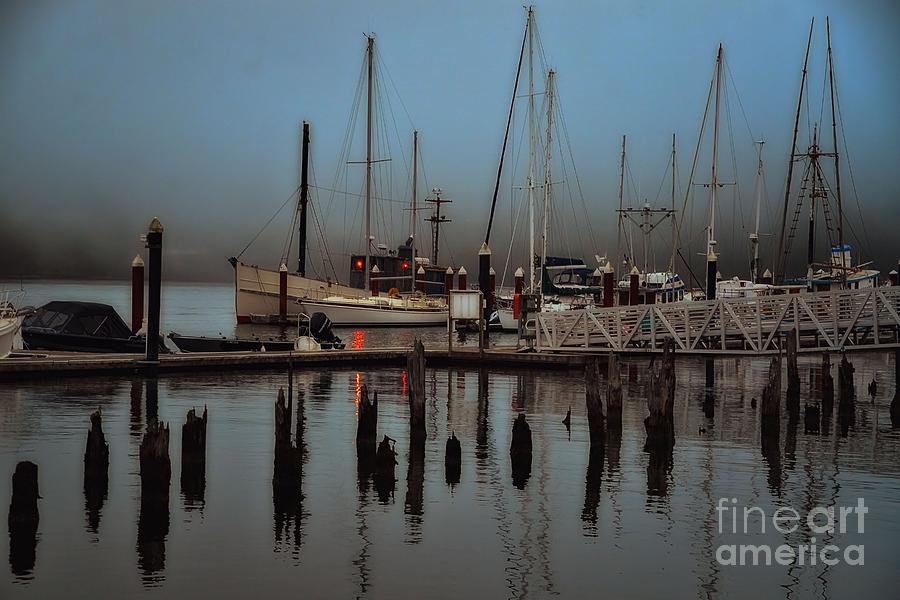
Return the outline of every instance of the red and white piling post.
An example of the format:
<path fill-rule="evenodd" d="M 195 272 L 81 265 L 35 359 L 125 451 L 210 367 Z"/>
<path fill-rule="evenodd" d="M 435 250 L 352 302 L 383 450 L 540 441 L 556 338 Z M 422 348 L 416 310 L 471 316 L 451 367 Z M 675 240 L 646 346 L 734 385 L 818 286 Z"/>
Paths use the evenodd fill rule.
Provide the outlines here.
<path fill-rule="evenodd" d="M 524 282 L 525 274 L 523 268 L 519 267 L 515 272 L 514 276 L 515 294 L 518 295 L 522 294 L 524 289 Z"/>
<path fill-rule="evenodd" d="M 449 300 L 450 292 L 452 291 L 453 287 L 454 272 L 452 267 L 448 267 L 445 272 L 444 285 L 445 294 Z"/>
<path fill-rule="evenodd" d="M 132 284 L 131 285 L 131 327 L 132 333 L 137 334 L 141 329 L 143 325 L 144 303 L 144 262 L 141 256 L 137 254 L 132 262 L 131 267 Z"/>
<path fill-rule="evenodd" d="M 371 270 L 370 283 L 370 292 L 372 297 L 378 297 L 380 294 L 380 282 L 379 280 L 380 270 L 376 264 Z"/>
<path fill-rule="evenodd" d="M 615 295 L 615 287 L 614 283 L 615 276 L 613 268 L 610 262 L 607 262 L 603 270 L 603 307 L 612 307 L 615 302 L 614 293 Z"/>
<path fill-rule="evenodd" d="M 426 290 L 425 270 L 423 266 L 419 266 L 418 270 L 416 272 L 416 290 L 424 294 Z"/>
<path fill-rule="evenodd" d="M 459 268 L 458 275 L 458 290 L 467 290 L 467 272 L 464 266 Z"/>
<path fill-rule="evenodd" d="M 639 305 L 639 289 L 640 271 L 634 266 L 630 273 L 629 298 L 629 305 Z"/>
<path fill-rule="evenodd" d="M 598 266 L 592 274 L 591 286 L 597 289 L 594 293 L 594 303 L 598 305 L 601 301 L 602 291 L 602 272 Z"/>
<path fill-rule="evenodd" d="M 279 269 L 279 322 L 285 322 L 287 318 L 287 306 L 288 274 L 288 270 L 286 264 L 282 263 Z"/>

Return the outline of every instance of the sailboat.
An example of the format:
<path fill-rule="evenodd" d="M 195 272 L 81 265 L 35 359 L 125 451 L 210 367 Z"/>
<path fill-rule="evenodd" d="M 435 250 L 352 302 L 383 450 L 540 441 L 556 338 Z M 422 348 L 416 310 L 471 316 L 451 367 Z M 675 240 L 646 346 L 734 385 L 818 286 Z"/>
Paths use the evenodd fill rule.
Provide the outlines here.
<path fill-rule="evenodd" d="M 788 285 L 802 286 L 809 291 L 828 291 L 834 289 L 862 289 L 878 287 L 881 272 L 867 267 L 868 263 L 854 265 L 852 261 L 852 246 L 847 242 L 845 234 L 845 215 L 842 196 L 837 127 L 838 121 L 831 40 L 830 20 L 826 18 L 827 56 L 826 80 L 830 97 L 831 127 L 831 151 L 824 149 L 818 125 L 814 123 L 809 146 L 803 151 L 798 151 L 797 140 L 807 80 L 807 69 L 815 19 L 811 21 L 798 98 L 783 209 L 775 278 Z M 791 243 L 795 239 L 804 202 L 808 202 L 807 251 L 807 270 L 805 276 L 785 279 L 785 274 Z M 817 242 L 819 212 L 823 216 L 830 255 L 828 261 L 817 260 Z M 791 201 L 794 164 L 804 164 L 805 168 L 796 197 L 794 214 L 788 227 L 788 214 Z M 834 161 L 833 186 L 830 186 L 822 165 L 827 160 Z"/>
<path fill-rule="evenodd" d="M 618 223 L 618 250 L 625 273 L 616 285 L 619 305 L 628 305 L 631 293 L 631 276 L 638 274 L 637 304 L 671 303 L 684 300 L 686 286 L 680 276 L 674 272 L 674 261 L 677 236 L 675 213 L 676 152 L 675 137 L 673 133 L 671 156 L 671 208 L 654 207 L 647 203 L 639 207 L 624 207 L 624 179 L 626 155 L 626 135 L 622 139 L 620 170 Z M 666 221 L 670 220 L 672 235 L 672 254 L 666 271 L 658 271 L 651 269 L 651 233 Z M 633 241 L 627 227 L 629 223 L 638 229 L 641 235 L 643 268 L 638 270 Z M 628 247 L 627 255 L 622 255 L 621 241 L 624 236 Z M 627 272 L 627 265 L 631 265 L 631 271 Z"/>
<path fill-rule="evenodd" d="M 373 158 L 373 100 L 375 49 L 375 36 L 367 36 L 366 57 L 366 143 L 365 174 L 365 223 L 364 254 L 350 256 L 350 285 L 341 284 L 331 278 L 319 279 L 307 276 L 306 267 L 308 191 L 309 125 L 304 122 L 301 171 L 298 202 L 299 240 L 298 270 L 291 274 L 284 262 L 276 270 L 243 263 L 236 257 L 229 258 L 235 273 L 235 310 L 237 323 L 274 320 L 279 307 L 281 278 L 285 276 L 288 304 L 287 314 L 295 318 L 301 314 L 323 313 L 336 325 L 385 326 L 426 326 L 447 323 L 447 308 L 445 296 L 427 296 L 428 287 L 434 292 L 435 283 L 425 286 L 426 268 L 415 256 L 414 235 L 394 253 L 389 253 L 386 248 L 373 248 L 372 221 L 373 186 L 372 165 L 380 161 Z M 435 274 L 443 280 L 443 269 L 427 269 L 435 280 Z M 417 164 L 416 134 L 414 132 L 413 167 Z M 416 292 L 411 291 L 414 278 L 423 280 Z M 380 289 L 382 281 L 393 285 L 382 294 Z M 415 201 L 415 175 L 413 181 L 413 204 Z M 407 289 L 409 293 L 401 292 L 400 287 Z"/>

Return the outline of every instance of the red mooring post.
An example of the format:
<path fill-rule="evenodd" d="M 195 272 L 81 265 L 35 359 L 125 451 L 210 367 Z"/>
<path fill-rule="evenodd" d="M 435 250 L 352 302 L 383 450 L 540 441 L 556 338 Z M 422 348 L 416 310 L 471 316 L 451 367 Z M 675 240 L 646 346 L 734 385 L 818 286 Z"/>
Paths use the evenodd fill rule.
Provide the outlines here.
<path fill-rule="evenodd" d="M 287 292 L 288 270 L 286 265 L 282 263 L 279 269 L 279 321 L 283 322 L 286 321 L 287 315 Z"/>
<path fill-rule="evenodd" d="M 594 294 L 594 303 L 598 305 L 601 301 L 602 291 L 602 271 L 598 266 L 592 274 L 592 278 L 591 285 L 597 289 Z"/>
<path fill-rule="evenodd" d="M 639 305 L 639 283 L 640 273 L 636 267 L 634 267 L 630 273 L 629 300 L 629 305 Z"/>
<path fill-rule="evenodd" d="M 416 289 L 424 294 L 426 290 L 425 270 L 423 266 L 419 266 L 418 270 L 416 272 Z"/>
<path fill-rule="evenodd" d="M 460 267 L 458 274 L 458 290 L 467 290 L 467 273 L 465 267 Z"/>
<path fill-rule="evenodd" d="M 136 334 L 142 327 L 143 323 L 144 305 L 144 262 L 141 256 L 137 254 L 132 262 L 131 267 L 132 284 L 131 287 L 131 327 L 132 333 Z"/>
<path fill-rule="evenodd" d="M 452 267 L 448 267 L 445 272 L 444 285 L 445 295 L 449 298 L 450 293 L 453 288 L 453 284 L 454 272 Z"/>
<path fill-rule="evenodd" d="M 611 263 L 607 262 L 603 270 L 603 307 L 612 307 L 615 301 L 614 294 L 615 294 L 614 285 L 615 274 L 613 269 Z"/>
<path fill-rule="evenodd" d="M 378 297 L 380 293 L 380 285 L 379 278 L 380 270 L 376 264 L 372 269 L 371 273 L 370 282 L 370 292 L 372 297 Z"/>
<path fill-rule="evenodd" d="M 515 272 L 514 276 L 515 294 L 522 294 L 524 287 L 524 279 L 525 275 L 523 267 L 519 267 Z"/>

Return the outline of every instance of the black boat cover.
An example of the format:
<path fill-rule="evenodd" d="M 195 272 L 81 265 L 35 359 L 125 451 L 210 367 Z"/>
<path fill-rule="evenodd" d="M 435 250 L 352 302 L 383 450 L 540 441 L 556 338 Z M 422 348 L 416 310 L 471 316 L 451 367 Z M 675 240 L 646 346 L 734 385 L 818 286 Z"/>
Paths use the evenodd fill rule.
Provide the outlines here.
<path fill-rule="evenodd" d="M 132 335 L 131 331 L 112 306 L 99 303 L 72 301 L 52 301 L 39 308 L 23 321 L 23 328 L 33 328 L 46 330 L 61 334 L 84 335 L 105 338 L 116 338 L 129 339 Z"/>

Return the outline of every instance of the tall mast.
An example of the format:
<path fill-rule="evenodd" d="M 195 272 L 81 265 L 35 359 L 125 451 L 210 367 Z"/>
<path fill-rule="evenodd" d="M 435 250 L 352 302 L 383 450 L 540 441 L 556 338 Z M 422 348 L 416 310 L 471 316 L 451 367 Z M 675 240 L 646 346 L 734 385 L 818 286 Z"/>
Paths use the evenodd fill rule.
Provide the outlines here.
<path fill-rule="evenodd" d="M 750 269 L 750 278 L 752 283 L 757 283 L 759 275 L 759 233 L 761 204 L 764 187 L 763 162 L 762 155 L 764 140 L 760 140 L 756 142 L 758 151 L 758 156 L 756 186 L 755 223 L 754 231 L 749 236 L 752 259 Z"/>
<path fill-rule="evenodd" d="M 544 162 L 544 190 L 541 265 L 546 264 L 547 256 L 548 240 L 550 229 L 551 207 L 551 168 L 553 113 L 554 108 L 553 104 L 554 94 L 555 70 L 549 70 L 547 77 L 547 87 L 546 91 L 547 101 L 547 117 L 546 144 Z M 543 294 L 543 271 L 542 267 L 541 276 L 541 293 Z"/>
<path fill-rule="evenodd" d="M 534 226 L 534 176 L 536 136 L 535 130 L 534 83 L 533 52 L 533 8 L 529 6 L 528 11 L 528 107 L 529 137 L 529 169 L 528 182 L 529 232 L 529 283 L 532 294 L 535 290 L 535 262 L 534 239 L 535 235 Z"/>
<path fill-rule="evenodd" d="M 710 192 L 710 211 L 709 220 L 707 254 L 715 251 L 716 242 L 715 229 L 715 219 L 717 207 L 717 193 L 719 184 L 717 178 L 717 162 L 719 130 L 720 101 L 721 91 L 721 78 L 723 51 L 723 47 L 720 42 L 717 55 L 716 68 L 716 87 L 713 140 L 711 173 Z"/>
<path fill-rule="evenodd" d="M 778 253 L 775 262 L 775 279 L 777 284 L 783 281 L 785 267 L 784 244 L 785 230 L 787 226 L 788 207 L 790 202 L 791 186 L 794 164 L 797 151 L 796 147 L 799 128 L 799 124 L 807 76 L 807 69 L 814 24 L 814 19 L 812 17 L 809 30 L 808 39 L 802 71 L 800 87 L 797 104 L 791 149 L 789 159 L 781 226 L 779 237 Z"/>
<path fill-rule="evenodd" d="M 371 175 L 372 159 L 372 139 L 373 89 L 374 43 L 374 36 L 367 36 L 367 100 L 366 179 L 365 206 L 365 284 L 364 289 L 370 289 L 370 258 L 372 237 L 371 236 L 371 195 L 372 179 Z"/>
<path fill-rule="evenodd" d="M 300 187 L 299 206 L 298 265 L 298 274 L 302 277 L 306 276 L 307 221 L 308 185 L 309 133 L 309 123 L 304 121 L 302 125 L 301 177 Z"/>
<path fill-rule="evenodd" d="M 669 273 L 674 277 L 675 267 L 675 258 L 677 246 L 677 231 L 675 215 L 676 172 L 676 135 L 673 131 L 672 138 L 671 167 L 672 171 L 671 184 L 671 202 L 672 236 L 672 251 L 669 266 Z"/>
<path fill-rule="evenodd" d="M 625 262 L 622 254 L 621 243 L 625 217 L 623 200 L 624 196 L 624 177 L 626 149 L 626 136 L 623 134 L 622 139 L 620 165 L 620 177 L 618 194 L 619 206 L 619 212 L 616 253 L 617 269 Z"/>
<path fill-rule="evenodd" d="M 840 279 L 842 288 L 846 286 L 846 269 L 852 266 L 845 264 L 845 259 L 843 225 L 842 199 L 841 190 L 838 145 L 838 140 L 836 128 L 835 95 L 833 60 L 830 31 L 830 19 L 826 17 L 827 50 L 830 88 L 831 109 L 832 119 L 833 151 L 835 170 L 835 185 L 838 219 L 838 236 L 839 254 L 841 262 L 840 269 Z"/>
<path fill-rule="evenodd" d="M 414 282 L 416 270 L 416 244 L 417 222 L 417 158 L 418 154 L 417 150 L 418 130 L 413 130 L 413 153 L 412 176 L 411 214 L 412 218 L 411 236 L 412 240 L 411 247 L 411 256 L 410 267 L 412 276 Z"/>

